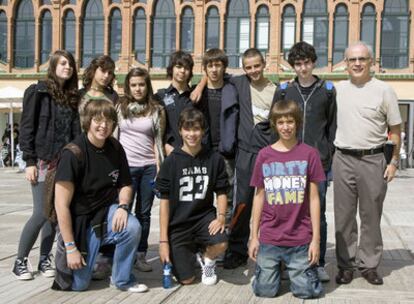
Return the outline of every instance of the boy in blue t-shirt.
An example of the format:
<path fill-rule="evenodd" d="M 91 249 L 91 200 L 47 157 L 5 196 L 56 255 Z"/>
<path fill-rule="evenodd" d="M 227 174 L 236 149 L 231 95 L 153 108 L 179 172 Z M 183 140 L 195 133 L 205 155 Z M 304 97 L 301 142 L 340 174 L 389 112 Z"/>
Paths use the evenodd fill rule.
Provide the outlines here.
<path fill-rule="evenodd" d="M 279 140 L 273 144 L 262 149 L 258 154 L 250 185 L 257 188 L 253 203 L 252 218 L 252 234 L 249 246 L 249 256 L 257 262 L 255 278 L 252 285 L 255 295 L 263 297 L 275 297 L 279 289 L 281 275 L 280 270 L 280 263 L 284 262 L 287 268 L 291 282 L 291 291 L 298 298 L 311 298 L 320 296 L 322 289 L 315 267 L 318 263 L 320 252 L 319 244 L 320 240 L 320 213 L 318 189 L 318 183 L 326 179 L 317 149 L 297 141 L 297 132 L 300 128 L 303 116 L 296 102 L 289 100 L 283 100 L 274 104 L 271 110 L 270 119 L 272 126 L 278 134 Z"/>

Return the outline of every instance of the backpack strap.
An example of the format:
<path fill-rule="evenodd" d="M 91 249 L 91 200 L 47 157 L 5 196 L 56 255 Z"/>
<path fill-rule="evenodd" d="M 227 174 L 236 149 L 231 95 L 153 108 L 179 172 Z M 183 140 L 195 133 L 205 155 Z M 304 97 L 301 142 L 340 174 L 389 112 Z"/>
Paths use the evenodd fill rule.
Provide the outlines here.
<path fill-rule="evenodd" d="M 63 148 L 69 150 L 75 155 L 78 160 L 79 161 L 83 161 L 83 155 L 82 151 L 78 145 L 74 143 L 69 143 Z"/>
<path fill-rule="evenodd" d="M 286 91 L 288 87 L 289 83 L 290 82 L 284 82 L 279 84 L 281 85 L 279 86 L 281 93 L 281 100 L 284 100 L 286 95 Z"/>

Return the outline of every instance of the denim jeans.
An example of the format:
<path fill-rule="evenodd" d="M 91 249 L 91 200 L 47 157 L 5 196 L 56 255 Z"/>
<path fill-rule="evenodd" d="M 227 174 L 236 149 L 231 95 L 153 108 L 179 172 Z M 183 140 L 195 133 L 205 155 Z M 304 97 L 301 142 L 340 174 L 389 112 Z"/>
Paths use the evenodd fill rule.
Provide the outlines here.
<path fill-rule="evenodd" d="M 107 233 L 102 239 L 98 239 L 93 231 L 92 227 L 89 227 L 87 236 L 88 252 L 86 263 L 87 265 L 80 269 L 73 271 L 73 275 L 72 290 L 77 291 L 81 291 L 87 289 L 91 280 L 94 265 L 101 245 L 112 244 L 116 244 L 113 261 L 111 282 L 117 287 L 123 289 L 128 287 L 134 282 L 134 278 L 132 274 L 132 269 L 135 257 L 136 250 L 139 242 L 141 231 L 140 225 L 136 218 L 129 213 L 128 218 L 127 227 L 120 232 L 112 232 L 112 220 L 118 205 L 114 203 L 110 208 L 107 217 Z"/>
<path fill-rule="evenodd" d="M 136 202 L 135 205 L 135 214 L 142 228 L 142 233 L 140 242 L 138 248 L 138 252 L 146 252 L 148 248 L 148 239 L 150 230 L 151 216 L 151 209 L 153 204 L 154 196 L 153 187 L 150 183 L 155 180 L 156 172 L 156 165 L 149 165 L 141 167 L 130 167 L 130 172 L 132 180 L 133 191 Z"/>
<path fill-rule="evenodd" d="M 327 243 L 327 232 L 326 209 L 326 196 L 328 185 L 328 180 L 319 183 L 318 185 L 320 204 L 320 253 L 319 266 L 325 267 L 325 258 Z M 325 171 L 325 176 L 328 176 L 328 171 Z"/>
<path fill-rule="evenodd" d="M 280 266 L 281 261 L 284 261 L 288 271 L 291 284 L 290 288 L 294 296 L 301 298 L 312 298 L 320 296 L 323 291 L 321 282 L 319 281 L 315 266 L 309 266 L 308 259 L 308 245 L 289 247 L 261 244 L 259 248 L 256 267 L 255 278 L 252 284 L 253 290 L 256 296 L 263 297 L 275 297 L 279 291 L 281 277 Z"/>

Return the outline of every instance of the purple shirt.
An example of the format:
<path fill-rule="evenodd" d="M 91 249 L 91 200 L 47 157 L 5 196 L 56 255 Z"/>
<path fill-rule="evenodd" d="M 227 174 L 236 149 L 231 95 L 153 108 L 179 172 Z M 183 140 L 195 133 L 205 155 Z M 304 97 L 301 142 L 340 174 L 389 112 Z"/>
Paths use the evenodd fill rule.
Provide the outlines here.
<path fill-rule="evenodd" d="M 325 180 L 325 176 L 318 151 L 302 142 L 293 147 L 290 151 L 284 152 L 274 150 L 271 146 L 267 146 L 260 151 L 257 157 L 251 180 L 251 186 L 256 187 L 263 187 L 265 191 L 265 200 L 261 216 L 260 227 L 260 235 L 259 240 L 261 243 L 279 246 L 287 246 L 291 247 L 309 244 L 312 238 L 312 230 L 310 214 L 309 191 L 309 186 L 310 182 L 320 182 Z"/>

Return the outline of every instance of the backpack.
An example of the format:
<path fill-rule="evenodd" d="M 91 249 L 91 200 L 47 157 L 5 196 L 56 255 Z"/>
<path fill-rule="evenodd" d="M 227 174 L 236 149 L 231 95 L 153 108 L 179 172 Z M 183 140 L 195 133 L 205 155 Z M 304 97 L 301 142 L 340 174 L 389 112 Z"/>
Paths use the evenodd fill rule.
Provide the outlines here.
<path fill-rule="evenodd" d="M 64 150 L 70 150 L 76 157 L 79 163 L 83 161 L 83 154 L 79 146 L 73 143 L 69 143 L 63 148 L 56 159 L 49 164 L 45 179 L 44 186 L 44 214 L 48 220 L 53 223 L 57 223 L 57 216 L 54 203 L 55 199 L 55 177 L 58 165 L 62 154 Z"/>
<path fill-rule="evenodd" d="M 329 102 L 333 101 L 332 100 L 333 94 L 333 89 L 334 87 L 333 82 L 329 81 L 324 81 L 324 84 L 325 90 L 327 94 Z M 284 100 L 285 98 L 287 89 L 289 85 L 289 82 L 283 82 L 285 83 L 281 83 L 279 87 L 281 91 L 281 99 Z"/>

